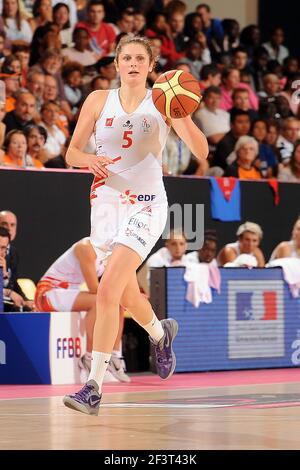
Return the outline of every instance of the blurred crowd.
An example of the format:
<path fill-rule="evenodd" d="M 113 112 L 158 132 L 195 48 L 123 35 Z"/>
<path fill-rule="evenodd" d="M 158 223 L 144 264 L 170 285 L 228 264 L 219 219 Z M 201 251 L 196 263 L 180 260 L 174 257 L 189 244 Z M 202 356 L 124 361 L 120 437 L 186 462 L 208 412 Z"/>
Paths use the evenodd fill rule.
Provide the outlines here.
<path fill-rule="evenodd" d="M 199 82 L 204 98 L 193 116 L 194 122 L 203 130 L 209 142 L 210 152 L 208 162 L 199 164 L 176 134 L 171 130 L 163 157 L 163 166 L 165 175 L 233 176 L 245 179 L 277 178 L 284 181 L 300 181 L 300 113 L 299 102 L 300 72 L 298 58 L 291 55 L 285 44 L 285 34 L 282 28 L 276 27 L 266 42 L 262 41 L 259 26 L 252 24 L 242 29 L 235 18 L 216 18 L 208 4 L 196 4 L 194 12 L 188 13 L 186 2 L 179 0 L 66 0 L 62 3 L 55 0 L 0 0 L 1 15 L 0 20 L 0 165 L 13 167 L 66 168 L 64 156 L 83 101 L 91 91 L 119 87 L 119 79 L 114 63 L 114 52 L 117 44 L 124 35 L 142 35 L 149 38 L 156 58 L 156 68 L 149 74 L 148 83 L 150 88 L 161 73 L 171 69 L 179 69 L 191 73 Z M 87 152 L 95 152 L 95 143 L 92 137 L 85 148 Z"/>

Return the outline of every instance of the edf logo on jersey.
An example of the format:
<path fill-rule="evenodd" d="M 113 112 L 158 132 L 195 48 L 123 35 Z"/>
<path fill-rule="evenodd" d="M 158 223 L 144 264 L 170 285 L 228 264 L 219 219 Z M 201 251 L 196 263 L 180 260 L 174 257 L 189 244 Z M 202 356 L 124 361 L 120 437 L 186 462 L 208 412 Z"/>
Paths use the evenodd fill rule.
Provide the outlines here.
<path fill-rule="evenodd" d="M 236 320 L 239 321 L 264 320 L 267 321 L 273 320 L 277 320 L 278 316 L 277 309 L 277 291 L 262 291 L 260 292 L 236 292 Z"/>
<path fill-rule="evenodd" d="M 125 192 L 120 195 L 121 202 L 122 204 L 126 204 L 130 203 L 131 204 L 135 204 L 137 201 L 142 202 L 149 202 L 154 200 L 156 196 L 157 195 L 151 194 L 133 194 L 132 195 L 131 190 L 126 190 Z"/>

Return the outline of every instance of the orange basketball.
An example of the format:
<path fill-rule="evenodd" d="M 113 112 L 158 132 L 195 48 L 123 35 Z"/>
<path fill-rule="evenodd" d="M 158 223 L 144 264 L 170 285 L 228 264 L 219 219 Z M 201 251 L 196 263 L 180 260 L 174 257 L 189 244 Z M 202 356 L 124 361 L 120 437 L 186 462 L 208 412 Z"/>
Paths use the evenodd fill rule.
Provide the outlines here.
<path fill-rule="evenodd" d="M 201 99 L 200 87 L 199 83 L 192 74 L 179 70 L 172 70 L 166 72 L 159 76 L 153 86 L 152 93 L 152 97 L 155 107 L 165 116 L 173 119 L 182 118 L 192 113 L 197 109 Z"/>

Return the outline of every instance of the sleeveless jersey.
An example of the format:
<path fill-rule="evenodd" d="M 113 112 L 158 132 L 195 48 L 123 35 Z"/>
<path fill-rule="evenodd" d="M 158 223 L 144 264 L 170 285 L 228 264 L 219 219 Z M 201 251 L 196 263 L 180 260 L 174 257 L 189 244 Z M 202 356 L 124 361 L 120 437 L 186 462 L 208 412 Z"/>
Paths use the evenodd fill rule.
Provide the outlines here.
<path fill-rule="evenodd" d="M 42 279 L 47 280 L 51 282 L 56 285 L 57 284 L 65 283 L 74 287 L 82 284 L 85 280 L 81 270 L 79 261 L 74 252 L 75 244 L 73 244 L 70 248 L 57 259 L 50 267 L 44 275 Z M 99 277 L 103 274 L 104 268 L 103 264 L 97 258 L 96 262 L 96 268 L 97 276 Z M 85 238 L 85 240 L 89 240 L 89 238 Z M 64 286 L 67 288 L 68 286 Z"/>
<path fill-rule="evenodd" d="M 105 195 L 121 198 L 121 202 L 128 200 L 130 204 L 147 203 L 162 203 L 167 201 L 162 178 L 162 152 L 165 145 L 169 130 L 161 115 L 155 107 L 152 100 L 151 90 L 148 90 L 144 99 L 133 113 L 128 114 L 123 110 L 119 97 L 119 89 L 114 89 L 109 91 L 104 107 L 95 124 L 95 130 L 96 156 L 106 156 L 115 160 L 114 164 L 107 167 L 110 172 L 109 177 L 105 179 L 95 178 L 91 190 L 91 205 L 96 204 L 98 197 L 105 199 Z"/>

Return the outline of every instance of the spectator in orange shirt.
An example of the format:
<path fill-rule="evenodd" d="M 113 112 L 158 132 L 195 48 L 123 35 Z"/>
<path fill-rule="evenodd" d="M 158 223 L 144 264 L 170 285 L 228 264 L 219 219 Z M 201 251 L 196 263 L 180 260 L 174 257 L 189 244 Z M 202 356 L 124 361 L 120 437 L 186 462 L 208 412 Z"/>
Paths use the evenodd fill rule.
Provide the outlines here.
<path fill-rule="evenodd" d="M 24 132 L 20 130 L 13 130 L 7 133 L 3 146 L 5 153 L 2 164 L 3 166 L 18 167 L 25 167 L 26 165 L 25 156 L 26 158 L 27 145 L 26 138 Z"/>

